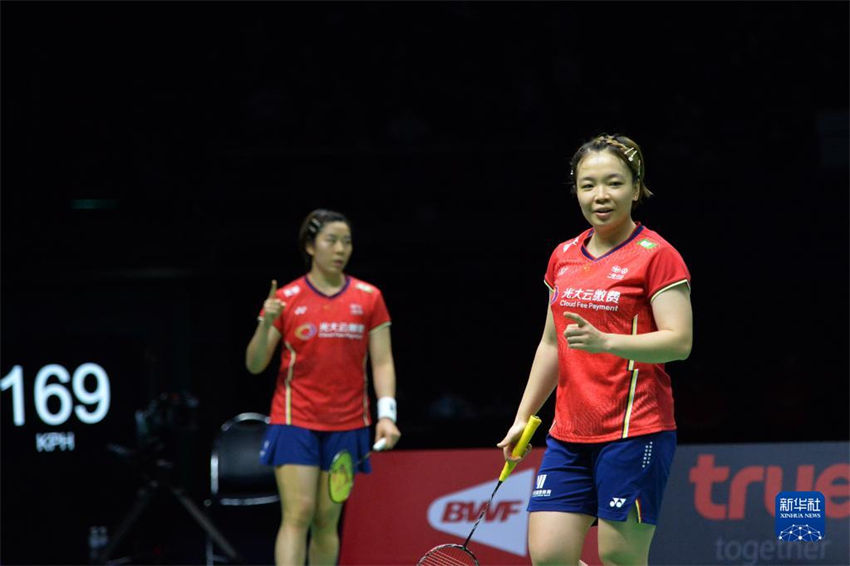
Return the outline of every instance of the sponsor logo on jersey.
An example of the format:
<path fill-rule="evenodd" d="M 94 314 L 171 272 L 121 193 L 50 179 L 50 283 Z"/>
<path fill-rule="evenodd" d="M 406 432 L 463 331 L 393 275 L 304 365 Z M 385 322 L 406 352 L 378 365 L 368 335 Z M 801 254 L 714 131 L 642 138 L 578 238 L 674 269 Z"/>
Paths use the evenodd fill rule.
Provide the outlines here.
<path fill-rule="evenodd" d="M 626 500 L 626 498 L 622 498 L 614 497 L 609 503 L 609 507 L 613 507 L 620 508 L 625 504 Z"/>
<path fill-rule="evenodd" d="M 305 306 L 299 306 L 294 309 L 294 314 L 297 315 L 302 315 L 307 312 L 307 307 Z"/>
<path fill-rule="evenodd" d="M 337 338 L 362 339 L 366 328 L 364 324 L 344 322 L 322 322 L 319 326 L 319 338 Z"/>
<path fill-rule="evenodd" d="M 283 289 L 283 293 L 285 297 L 289 298 L 296 295 L 301 291 L 300 286 L 296 285 L 293 286 L 288 288 Z"/>
<path fill-rule="evenodd" d="M 350 303 L 350 313 L 353 315 L 361 315 L 364 313 L 362 305 L 361 305 L 357 303 Z"/>
<path fill-rule="evenodd" d="M 578 237 L 575 238 L 575 239 L 565 244 L 562 248 L 562 253 L 566 252 L 571 246 L 576 245 L 577 245 L 578 241 Z"/>
<path fill-rule="evenodd" d="M 511 475 L 504 481 L 487 509 L 475 533 L 475 543 L 485 545 L 520 556 L 527 556 L 526 534 L 528 514 L 524 512 L 533 483 L 535 470 L 531 469 Z M 492 479 L 488 481 L 459 491 L 448 494 L 433 501 L 428 508 L 427 516 L 429 525 L 436 530 L 465 539 L 487 503 L 495 485 Z"/>
<path fill-rule="evenodd" d="M 355 285 L 356 288 L 368 293 L 373 293 L 374 289 L 373 287 L 364 283 L 360 282 Z"/>
<path fill-rule="evenodd" d="M 295 335 L 300 339 L 305 341 L 315 336 L 317 332 L 317 329 L 315 325 L 311 323 L 306 323 L 297 327 L 295 331 Z"/>
<path fill-rule="evenodd" d="M 657 243 L 650 240 L 646 238 L 643 238 L 637 242 L 637 244 L 646 249 L 650 250 L 655 248 L 659 245 Z"/>
<path fill-rule="evenodd" d="M 607 278 L 617 280 L 622 280 L 627 273 L 629 272 L 629 268 L 625 267 L 621 267 L 617 265 L 611 267 L 611 272 L 607 276 Z"/>
<path fill-rule="evenodd" d="M 620 292 L 615 290 L 595 289 L 577 289 L 569 287 L 560 296 L 560 301 L 559 305 L 563 307 L 580 308 L 602 311 L 617 311 L 619 307 Z"/>

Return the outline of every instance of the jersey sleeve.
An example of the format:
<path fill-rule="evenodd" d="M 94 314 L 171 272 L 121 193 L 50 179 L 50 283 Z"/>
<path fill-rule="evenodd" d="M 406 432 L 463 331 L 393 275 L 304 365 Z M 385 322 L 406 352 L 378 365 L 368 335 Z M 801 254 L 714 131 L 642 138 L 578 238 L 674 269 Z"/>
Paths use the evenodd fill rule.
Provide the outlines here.
<path fill-rule="evenodd" d="M 370 332 L 384 325 L 388 325 L 391 321 L 382 293 L 376 288 L 375 298 L 372 306 L 369 327 Z"/>
<path fill-rule="evenodd" d="M 550 291 L 555 288 L 555 280 L 556 276 L 555 271 L 559 256 L 557 247 L 552 253 L 549 260 L 546 271 L 544 275 L 544 282 Z"/>
<path fill-rule="evenodd" d="M 675 285 L 685 283 L 690 286 L 690 273 L 683 259 L 677 250 L 669 246 L 662 246 L 654 255 L 647 269 L 647 292 L 651 301 L 659 293 Z"/>

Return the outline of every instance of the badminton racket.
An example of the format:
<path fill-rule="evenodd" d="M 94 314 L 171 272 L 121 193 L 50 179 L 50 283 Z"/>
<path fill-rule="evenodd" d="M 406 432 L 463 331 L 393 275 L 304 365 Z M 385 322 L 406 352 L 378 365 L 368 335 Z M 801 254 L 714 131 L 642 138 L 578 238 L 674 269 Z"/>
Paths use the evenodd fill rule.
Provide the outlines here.
<path fill-rule="evenodd" d="M 364 460 L 370 456 L 372 452 L 383 451 L 386 447 L 386 438 L 382 438 L 373 445 L 372 449 L 360 458 L 355 464 L 349 451 L 344 449 L 336 453 L 329 468 L 328 481 L 329 494 L 331 499 L 334 503 L 343 503 L 349 498 L 354 482 L 354 471 Z"/>
<path fill-rule="evenodd" d="M 484 516 L 499 488 L 516 466 L 517 462 L 511 461 L 506 461 L 500 474 L 499 479 L 487 503 L 483 506 L 473 527 L 463 544 L 444 544 L 436 546 L 423 555 L 417 563 L 417 566 L 480 566 L 476 556 L 468 549 L 468 544 L 481 520 Z M 512 451 L 514 458 L 524 455 L 531 438 L 542 421 L 538 416 L 531 416 L 519 440 Z"/>

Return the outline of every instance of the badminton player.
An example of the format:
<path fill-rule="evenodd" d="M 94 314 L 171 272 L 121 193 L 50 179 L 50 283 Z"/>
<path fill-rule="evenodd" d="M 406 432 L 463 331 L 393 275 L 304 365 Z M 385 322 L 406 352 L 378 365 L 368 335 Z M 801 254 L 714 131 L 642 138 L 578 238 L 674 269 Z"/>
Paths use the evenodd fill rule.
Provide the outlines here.
<path fill-rule="evenodd" d="M 281 360 L 270 410 L 270 423 L 260 455 L 261 461 L 274 467 L 282 508 L 282 519 L 275 543 L 276 565 L 336 564 L 339 551 L 338 525 L 343 505 L 331 501 L 328 491 L 328 469 L 335 454 L 345 448 L 357 461 L 368 452 L 373 443 L 383 438 L 390 450 L 401 437 L 396 422 L 396 378 L 390 338 L 390 318 L 379 288 L 344 272 L 352 251 L 351 223 L 340 213 L 321 209 L 310 212 L 301 225 L 298 242 L 308 267 L 307 274 L 279 288 L 273 280 L 246 353 L 246 369 L 255 374 L 265 371 L 279 343 L 282 343 Z M 373 388 L 378 399 L 374 441 L 370 440 L 371 413 L 366 372 L 367 357 L 371 362 Z M 365 459 L 359 471 L 370 472 L 369 459 Z"/>
<path fill-rule="evenodd" d="M 587 531 L 598 520 L 598 552 L 604 564 L 646 564 L 676 444 L 673 398 L 665 363 L 688 358 L 692 345 L 692 316 L 689 272 L 679 252 L 659 234 L 633 219 L 633 208 L 652 194 L 645 184 L 645 164 L 641 149 L 633 140 L 621 135 L 601 135 L 582 145 L 571 159 L 571 189 L 590 228 L 558 245 L 551 255 L 544 280 L 549 289 L 549 306 L 542 336 L 514 422 L 500 444 L 507 459 L 515 459 L 510 454 L 527 421 L 556 389 L 555 417 L 547 437 L 547 446 L 529 503 L 529 549 L 533 564 L 578 564 Z"/>

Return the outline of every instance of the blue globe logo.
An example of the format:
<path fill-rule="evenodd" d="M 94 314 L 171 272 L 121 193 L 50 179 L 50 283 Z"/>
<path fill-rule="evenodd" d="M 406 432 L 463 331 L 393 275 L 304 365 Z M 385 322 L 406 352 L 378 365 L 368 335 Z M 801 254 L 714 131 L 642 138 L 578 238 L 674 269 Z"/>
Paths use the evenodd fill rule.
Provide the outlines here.
<path fill-rule="evenodd" d="M 807 524 L 799 525 L 794 524 L 780 531 L 777 539 L 791 542 L 789 541 L 809 541 L 811 542 L 823 540 L 823 534 L 818 530 L 813 528 Z"/>

